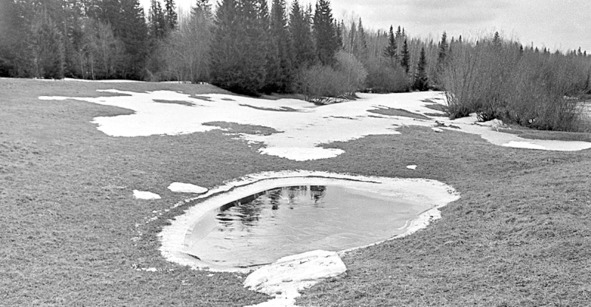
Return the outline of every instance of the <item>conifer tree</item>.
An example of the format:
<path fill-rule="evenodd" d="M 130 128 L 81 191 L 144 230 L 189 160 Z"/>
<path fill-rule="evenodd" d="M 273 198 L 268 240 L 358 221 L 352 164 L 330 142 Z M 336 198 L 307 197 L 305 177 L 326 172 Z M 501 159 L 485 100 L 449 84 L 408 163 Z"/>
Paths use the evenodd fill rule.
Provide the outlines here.
<path fill-rule="evenodd" d="M 445 68 L 448 55 L 449 51 L 449 45 L 447 41 L 447 36 L 446 32 L 443 32 L 441 40 L 439 44 L 437 61 L 435 73 L 434 82 L 436 86 L 440 86 L 442 82 L 441 81 L 441 76 Z"/>
<path fill-rule="evenodd" d="M 341 22 L 340 24 L 339 22 L 335 20 L 334 26 L 336 34 L 336 38 L 337 50 L 342 48 L 343 46 L 343 36 L 344 24 Z"/>
<path fill-rule="evenodd" d="M 239 48 L 238 41 L 239 32 L 238 17 L 238 4 L 237 0 L 222 0 L 218 5 L 215 16 L 214 23 L 214 31 L 210 54 L 211 60 L 210 64 L 211 80 L 212 84 L 231 90 L 238 87 L 238 83 L 233 79 L 234 68 L 240 64 L 236 52 Z"/>
<path fill-rule="evenodd" d="M 356 42 L 357 48 L 357 53 L 353 53 L 358 59 L 363 60 L 367 60 L 368 56 L 368 47 L 366 35 L 361 18 L 359 18 L 357 28 L 357 35 Z"/>
<path fill-rule="evenodd" d="M 350 50 L 347 51 L 349 51 L 353 54 L 357 56 L 358 52 L 359 52 L 357 44 L 357 26 L 355 21 L 352 21 L 350 28 L 349 37 L 349 42 Z"/>
<path fill-rule="evenodd" d="M 266 38 L 265 26 L 268 27 L 268 11 L 265 0 L 222 0 L 216 12 L 214 37 L 211 49 L 211 70 L 212 84 L 216 85 L 234 92 L 252 95 L 256 95 L 263 87 L 265 83 L 267 60 L 266 43 L 261 44 Z"/>
<path fill-rule="evenodd" d="M 401 59 L 401 66 L 406 70 L 404 71 L 408 74 L 409 73 L 410 65 L 410 55 L 408 47 L 408 43 L 406 39 L 405 38 L 402 50 Z"/>
<path fill-rule="evenodd" d="M 148 19 L 149 25 L 148 29 L 150 38 L 152 43 L 163 38 L 167 32 L 167 28 L 165 16 L 163 9 L 159 0 L 151 0 L 151 6 L 150 6 Z"/>
<path fill-rule="evenodd" d="M 19 8 L 16 2 L 12 0 L 0 1 L 0 75 L 5 77 L 19 75 L 18 71 L 23 69 L 22 65 L 20 65 L 19 57 L 23 55 L 24 45 L 22 42 L 22 36 L 25 32 L 24 25 L 24 20 L 20 17 Z"/>
<path fill-rule="evenodd" d="M 335 61 L 334 57 L 339 47 L 331 8 L 329 0 L 318 0 L 314 14 L 313 23 L 314 36 L 316 45 L 316 51 L 319 61 L 324 65 L 332 65 Z"/>
<path fill-rule="evenodd" d="M 121 1 L 121 15 L 117 24 L 113 25 L 115 34 L 123 43 L 128 59 L 124 62 L 123 69 L 120 76 L 125 78 L 138 79 L 142 79 L 147 55 L 147 26 L 145 21 L 145 17 L 143 9 L 140 5 L 138 0 Z"/>
<path fill-rule="evenodd" d="M 426 58 L 425 51 L 424 47 L 422 47 L 420 53 L 419 62 L 418 60 L 417 67 L 417 71 L 415 77 L 413 88 L 416 90 L 423 91 L 428 90 L 429 83 L 428 80 L 426 69 L 427 63 Z"/>
<path fill-rule="evenodd" d="M 283 93 L 291 91 L 293 72 L 293 48 L 287 24 L 286 9 L 285 0 L 273 0 L 271 10 L 270 33 L 270 38 L 273 45 L 270 51 L 275 52 L 274 57 L 276 60 L 277 65 L 273 66 L 272 69 L 267 71 L 267 86 L 270 86 L 270 90 Z"/>
<path fill-rule="evenodd" d="M 37 17 L 32 25 L 32 30 L 31 45 L 33 60 L 33 76 L 40 78 L 55 78 L 60 79 L 64 77 L 65 53 L 62 34 L 58 30 L 57 26 L 48 12 L 46 5 L 41 5 L 36 14 Z"/>
<path fill-rule="evenodd" d="M 293 56 L 294 60 L 293 65 L 296 70 L 300 68 L 309 66 L 316 62 L 316 56 L 310 25 L 310 17 L 303 7 L 295 0 L 292 5 L 289 23 L 289 31 L 293 46 Z"/>
<path fill-rule="evenodd" d="M 388 38 L 388 44 L 384 51 L 384 56 L 390 60 L 391 65 L 393 65 L 397 62 L 398 58 L 397 53 L 397 44 L 395 36 L 393 30 L 393 26 L 391 26 L 389 31 Z"/>
<path fill-rule="evenodd" d="M 447 36 L 446 32 L 443 32 L 442 36 L 441 41 L 439 44 L 439 48 L 438 55 L 437 64 L 438 66 L 443 65 L 446 59 L 448 51 L 449 46 L 447 42 Z"/>
<path fill-rule="evenodd" d="M 202 16 L 206 19 L 213 18 L 211 5 L 208 0 L 197 0 L 196 5 L 193 9 L 192 11 L 192 15 L 198 15 Z"/>
<path fill-rule="evenodd" d="M 178 20 L 175 3 L 174 0 L 165 0 L 165 8 L 164 15 L 165 23 L 166 27 L 165 28 L 167 33 L 176 29 L 177 28 Z"/>

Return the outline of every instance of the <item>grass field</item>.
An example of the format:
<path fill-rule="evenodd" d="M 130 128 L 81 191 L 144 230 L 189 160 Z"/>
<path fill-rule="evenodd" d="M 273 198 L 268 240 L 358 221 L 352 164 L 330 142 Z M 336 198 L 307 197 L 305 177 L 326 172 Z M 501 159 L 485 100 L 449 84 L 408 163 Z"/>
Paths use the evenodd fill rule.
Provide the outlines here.
<path fill-rule="evenodd" d="M 177 136 L 118 138 L 106 136 L 90 122 L 94 117 L 127 114 L 127 110 L 76 101 L 40 101 L 38 96 L 98 96 L 97 89 L 113 89 L 139 91 L 166 89 L 181 91 L 196 96 L 221 91 L 207 86 L 143 83 L 97 83 L 0 79 L 0 224 L 3 228 L 0 237 L 0 305 L 7 306 L 242 306 L 266 301 L 268 297 L 242 288 L 244 275 L 195 271 L 165 261 L 160 254 L 157 235 L 169 219 L 182 213 L 185 207 L 181 206 L 150 222 L 150 218 L 188 197 L 165 189 L 172 182 L 186 182 L 212 188 L 226 180 L 257 172 L 300 169 L 392 177 L 412 177 L 434 179 L 452 185 L 461 195 L 461 199 L 442 209 L 442 218 L 425 229 L 408 237 L 349 253 L 343 259 L 349 270 L 345 277 L 320 284 L 305 292 L 298 301 L 300 305 L 325 306 L 588 306 L 591 297 L 591 150 L 576 152 L 554 152 L 507 148 L 493 145 L 476 136 L 455 131 L 435 133 L 430 128 L 406 127 L 401 135 L 366 137 L 358 140 L 329 145 L 347 151 L 336 158 L 302 162 L 258 154 L 256 147 L 217 131 Z M 146 201 L 133 199 L 132 189 L 151 191 L 163 196 L 160 200 Z M 253 128 L 234 125 L 232 131 Z M 415 171 L 405 168 L 410 164 L 419 165 Z M 156 268 L 155 272 L 140 269 Z"/>

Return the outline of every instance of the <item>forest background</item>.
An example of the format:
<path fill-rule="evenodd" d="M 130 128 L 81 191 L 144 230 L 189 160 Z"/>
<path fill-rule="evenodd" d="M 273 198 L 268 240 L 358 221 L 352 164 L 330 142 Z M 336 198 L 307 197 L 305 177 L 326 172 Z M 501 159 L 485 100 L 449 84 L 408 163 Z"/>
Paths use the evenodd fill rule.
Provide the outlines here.
<path fill-rule="evenodd" d="M 146 15 L 138 0 L 8 0 L 0 2 L 0 76 L 33 78 L 126 79 L 152 81 L 170 81 L 207 82 L 240 94 L 259 95 L 264 93 L 301 94 L 308 100 L 320 103 L 353 98 L 356 91 L 379 92 L 401 92 L 413 90 L 445 90 L 448 98 L 447 114 L 452 118 L 461 117 L 476 112 L 481 120 L 498 119 L 538 129 L 578 131 L 586 131 L 590 128 L 581 124 L 580 101 L 587 99 L 591 91 L 591 57 L 580 49 L 563 52 L 523 45 L 516 41 L 503 39 L 498 32 L 475 39 L 448 38 L 444 31 L 439 41 L 413 37 L 400 26 L 384 30 L 369 30 L 364 28 L 362 19 L 340 20 L 334 19 L 329 0 L 318 0 L 314 7 L 301 5 L 295 0 L 290 4 L 280 0 L 233 0 L 221 0 L 214 6 L 207 0 L 197 0 L 189 15 L 178 16 L 174 0 L 152 0 Z"/>

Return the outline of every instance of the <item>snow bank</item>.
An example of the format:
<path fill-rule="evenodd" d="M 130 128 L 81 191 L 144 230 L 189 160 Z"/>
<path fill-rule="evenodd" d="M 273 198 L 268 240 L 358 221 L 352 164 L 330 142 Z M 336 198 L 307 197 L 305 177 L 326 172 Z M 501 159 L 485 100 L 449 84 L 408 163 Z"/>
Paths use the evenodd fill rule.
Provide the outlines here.
<path fill-rule="evenodd" d="M 121 96 L 93 97 L 38 97 L 43 100 L 56 100 L 73 99 L 134 110 L 135 114 L 110 117 L 97 117 L 92 121 L 98 125 L 99 130 L 111 136 L 124 137 L 159 135 L 175 135 L 209 131 L 218 127 L 204 124 L 214 122 L 225 122 L 270 127 L 278 132 L 266 135 L 240 134 L 240 137 L 250 143 L 262 144 L 261 153 L 299 161 L 332 158 L 344 153 L 343 149 L 323 148 L 323 144 L 335 142 L 355 140 L 369 135 L 388 135 L 399 134 L 398 128 L 406 126 L 421 126 L 433 128 L 435 132 L 442 132 L 441 117 L 434 118 L 433 114 L 442 113 L 427 107 L 432 104 L 444 104 L 444 95 L 440 92 L 423 92 L 392 94 L 359 94 L 360 99 L 353 101 L 322 106 L 315 106 L 305 101 L 294 99 L 269 100 L 222 94 L 203 94 L 200 100 L 189 95 L 171 91 L 136 92 L 112 90 L 103 90 Z M 471 117 L 442 121 L 446 126 L 452 125 L 460 128 L 455 130 L 479 135 L 486 140 L 496 145 L 509 147 L 550 150 L 579 150 L 591 148 L 591 142 L 576 142 L 533 140 L 526 140 L 512 134 L 498 132 L 503 122 L 477 123 L 475 115 Z M 419 119 L 402 116 L 387 116 L 375 114 L 369 111 L 388 108 L 399 109 L 423 115 L 427 119 Z M 175 101 L 184 103 L 166 103 Z"/>

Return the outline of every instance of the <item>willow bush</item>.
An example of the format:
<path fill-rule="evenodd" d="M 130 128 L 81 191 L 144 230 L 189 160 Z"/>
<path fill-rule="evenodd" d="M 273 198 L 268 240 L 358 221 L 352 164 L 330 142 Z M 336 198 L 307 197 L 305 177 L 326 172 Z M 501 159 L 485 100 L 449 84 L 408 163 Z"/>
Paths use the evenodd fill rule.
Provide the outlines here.
<path fill-rule="evenodd" d="M 484 121 L 497 119 L 537 129 L 572 131 L 581 130 L 578 120 L 581 111 L 577 100 L 570 98 L 585 93 L 589 86 L 589 71 L 591 64 L 587 57 L 545 52 L 522 48 L 520 44 L 501 40 L 497 37 L 490 40 L 482 40 L 475 43 L 458 43 L 452 46 L 442 74 L 442 81 L 445 87 L 448 105 L 448 114 L 452 119 L 467 116 L 472 113 L 477 113 L 479 120 Z"/>

